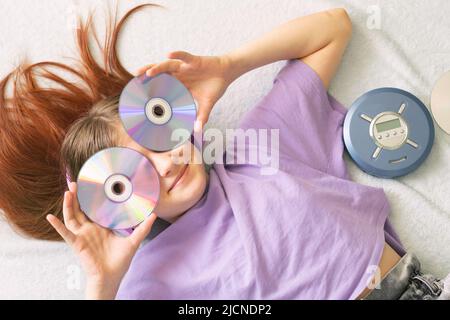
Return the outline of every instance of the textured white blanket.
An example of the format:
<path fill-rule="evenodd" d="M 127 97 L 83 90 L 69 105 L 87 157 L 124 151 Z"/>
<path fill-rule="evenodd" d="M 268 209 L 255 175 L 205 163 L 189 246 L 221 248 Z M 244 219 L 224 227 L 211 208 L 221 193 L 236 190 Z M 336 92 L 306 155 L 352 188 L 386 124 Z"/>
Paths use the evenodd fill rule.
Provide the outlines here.
<path fill-rule="evenodd" d="M 168 10 L 151 9 L 134 16 L 124 31 L 119 52 L 125 65 L 131 71 L 144 64 L 163 60 L 169 51 L 184 50 L 203 55 L 222 54 L 290 19 L 327 8 L 342 6 L 348 9 L 354 22 L 354 36 L 339 72 L 331 88 L 331 93 L 347 107 L 364 92 L 377 87 L 394 86 L 409 90 L 428 105 L 433 84 L 444 71 L 450 69 L 450 21 L 447 14 L 450 10 L 450 3 L 446 0 L 373 0 L 369 1 L 353 0 L 342 1 L 322 0 L 258 0 L 238 1 L 171 0 L 157 2 L 166 6 Z M 435 147 L 425 164 L 413 174 L 397 180 L 382 180 L 369 177 L 360 171 L 346 158 L 352 177 L 358 182 L 384 188 L 389 197 L 392 209 L 392 220 L 407 249 L 416 253 L 423 262 L 425 269 L 442 277 L 450 272 L 450 202 L 447 197 L 450 186 L 450 138 L 437 127 Z M 78 12 L 85 14 L 89 8 L 96 8 L 98 25 L 103 28 L 104 1 L 70 0 L 52 1 L 2 0 L 0 14 L 0 76 L 5 75 L 25 53 L 35 61 L 46 59 L 62 60 L 62 56 L 71 56 L 74 51 L 73 38 L 74 15 Z M 15 234 L 4 221 L 0 221 L 0 298 L 52 298 L 56 299 L 83 298 L 83 277 L 75 258 L 65 245 L 23 239 Z M 209 124 L 220 128 L 233 127 L 244 112 L 256 104 L 270 88 L 274 76 L 281 66 L 280 62 L 256 70 L 238 79 L 215 107 Z M 122 12 L 143 1 L 119 1 Z"/>

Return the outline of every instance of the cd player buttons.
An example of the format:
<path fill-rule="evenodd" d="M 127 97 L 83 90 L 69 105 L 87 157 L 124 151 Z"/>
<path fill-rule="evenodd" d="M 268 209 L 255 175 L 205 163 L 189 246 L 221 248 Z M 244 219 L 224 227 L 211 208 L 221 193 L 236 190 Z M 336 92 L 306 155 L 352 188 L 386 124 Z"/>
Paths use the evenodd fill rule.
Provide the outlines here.
<path fill-rule="evenodd" d="M 406 142 L 408 133 L 407 135 L 408 128 L 406 123 L 399 113 L 391 112 L 382 112 L 372 119 L 369 130 L 370 134 L 376 145 L 382 149 L 392 150 L 396 150 L 402 147 Z M 360 117 L 367 121 L 370 117 L 366 116 L 362 116 Z M 378 155 L 378 151 L 374 156 Z"/>
<path fill-rule="evenodd" d="M 407 143 L 416 149 L 419 148 L 419 145 L 413 141 L 409 139 L 407 139 Z"/>
<path fill-rule="evenodd" d="M 382 150 L 382 148 L 378 147 L 373 154 L 372 157 L 374 159 L 378 158 L 378 157 L 380 154 Z"/>
<path fill-rule="evenodd" d="M 366 121 L 370 123 L 371 121 L 372 123 L 373 118 L 365 114 L 361 114 L 360 117 Z"/>

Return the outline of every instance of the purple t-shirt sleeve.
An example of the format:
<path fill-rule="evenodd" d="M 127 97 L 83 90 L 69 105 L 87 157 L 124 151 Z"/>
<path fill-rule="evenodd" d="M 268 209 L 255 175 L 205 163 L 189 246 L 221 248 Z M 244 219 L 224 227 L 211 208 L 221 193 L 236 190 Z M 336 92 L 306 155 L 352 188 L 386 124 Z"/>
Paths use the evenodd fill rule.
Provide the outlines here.
<path fill-rule="evenodd" d="M 346 164 L 343 157 L 345 147 L 342 136 L 343 125 L 347 109 L 332 96 L 328 92 L 319 76 L 312 68 L 299 59 L 287 61 L 274 79 L 273 86 L 269 93 L 252 109 L 244 117 L 239 124 L 241 129 L 279 129 L 280 142 L 279 140 L 280 167 L 294 173 L 301 172 L 302 168 L 298 168 L 300 163 L 308 167 L 342 179 L 350 180 Z M 400 240 L 389 220 L 387 220 L 385 226 L 386 241 L 402 256 L 405 252 Z"/>
<path fill-rule="evenodd" d="M 342 158 L 343 150 L 342 127 L 346 109 L 328 93 L 317 73 L 305 63 L 300 60 L 289 60 L 282 68 L 274 79 L 273 86 L 269 93 L 251 110 L 242 119 L 239 127 L 243 129 L 279 129 L 279 138 L 280 165 L 284 162 L 299 162 L 316 169 L 340 177 L 345 177 L 347 173 Z"/>

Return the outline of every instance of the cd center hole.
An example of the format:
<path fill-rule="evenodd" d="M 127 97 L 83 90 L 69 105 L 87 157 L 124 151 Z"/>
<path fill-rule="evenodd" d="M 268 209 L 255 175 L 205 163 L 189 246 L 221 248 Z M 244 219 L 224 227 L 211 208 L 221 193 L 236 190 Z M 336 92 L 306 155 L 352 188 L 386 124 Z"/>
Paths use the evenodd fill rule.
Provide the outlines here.
<path fill-rule="evenodd" d="M 112 185 L 112 192 L 116 195 L 120 195 L 124 192 L 125 188 L 125 185 L 121 182 L 117 182 Z"/>
<path fill-rule="evenodd" d="M 159 105 L 155 105 L 153 108 L 153 114 L 157 117 L 162 117 L 164 115 L 164 111 L 163 107 Z"/>

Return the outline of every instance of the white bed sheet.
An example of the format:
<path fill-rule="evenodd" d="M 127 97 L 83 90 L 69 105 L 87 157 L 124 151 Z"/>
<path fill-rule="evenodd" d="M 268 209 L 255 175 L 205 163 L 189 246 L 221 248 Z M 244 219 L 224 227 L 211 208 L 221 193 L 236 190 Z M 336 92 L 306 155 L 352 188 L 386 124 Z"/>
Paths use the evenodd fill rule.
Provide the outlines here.
<path fill-rule="evenodd" d="M 446 0 L 423 1 L 419 0 L 338 1 L 326 0 L 264 0 L 234 1 L 173 0 L 157 2 L 166 6 L 168 10 L 150 9 L 134 17 L 124 31 L 119 51 L 125 66 L 131 70 L 145 64 L 164 60 L 169 51 L 184 50 L 203 55 L 222 54 L 268 31 L 287 20 L 316 11 L 342 5 L 350 12 L 354 25 L 354 36 L 338 74 L 329 91 L 347 107 L 361 94 L 376 87 L 393 86 L 411 91 L 428 105 L 433 84 L 444 71 L 450 69 L 450 18 L 450 2 Z M 392 209 L 392 220 L 407 249 L 414 252 L 421 258 L 425 269 L 442 277 L 450 272 L 450 203 L 448 199 L 450 164 L 450 138 L 437 127 L 435 145 L 430 156 L 423 166 L 413 174 L 397 180 L 381 180 L 368 176 L 360 171 L 346 158 L 352 176 L 357 182 L 384 188 L 389 198 Z M 100 28 L 106 1 L 68 0 L 44 0 L 40 1 L 16 0 L 2 0 L 0 16 L 0 76 L 4 76 L 25 54 L 34 61 L 49 59 L 62 60 L 62 56 L 71 56 L 74 51 L 73 30 L 74 14 L 78 12 L 85 14 L 89 8 L 96 8 Z M 28 240 L 16 235 L 4 221 L 0 221 L 0 299 L 25 298 L 75 299 L 83 297 L 83 276 L 76 259 L 64 244 Z M 257 103 L 270 89 L 273 78 L 283 63 L 278 62 L 246 74 L 235 82 L 216 106 L 209 125 L 221 128 L 234 127 L 242 114 Z M 120 1 L 121 12 L 145 1 Z"/>

